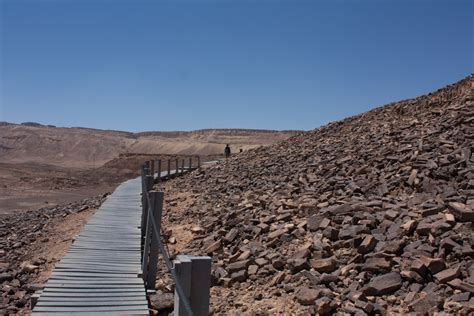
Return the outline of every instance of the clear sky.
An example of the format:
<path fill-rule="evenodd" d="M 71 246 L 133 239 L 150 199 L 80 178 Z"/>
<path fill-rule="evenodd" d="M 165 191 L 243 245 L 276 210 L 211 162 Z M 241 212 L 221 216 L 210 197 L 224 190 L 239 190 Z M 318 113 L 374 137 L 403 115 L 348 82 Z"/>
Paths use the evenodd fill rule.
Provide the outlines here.
<path fill-rule="evenodd" d="M 153 130 L 187 130 L 211 128 L 312 129 L 323 124 L 391 102 L 420 95 L 462 79 L 473 72 L 473 1 L 449 0 L 372 1 L 236 0 L 151 1 L 141 0 L 0 0 L 1 71 L 0 121 L 18 122 L 31 121 L 60 126 L 77 126 L 134 131 Z"/>

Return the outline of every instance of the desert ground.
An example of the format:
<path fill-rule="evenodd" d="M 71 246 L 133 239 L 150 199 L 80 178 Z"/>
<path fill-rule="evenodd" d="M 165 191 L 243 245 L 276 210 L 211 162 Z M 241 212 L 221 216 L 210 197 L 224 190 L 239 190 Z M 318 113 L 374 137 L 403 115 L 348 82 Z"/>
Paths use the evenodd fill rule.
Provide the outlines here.
<path fill-rule="evenodd" d="M 474 209 L 473 101 L 472 96 L 473 76 L 463 80 L 423 96 L 394 103 L 305 132 L 208 131 L 192 134 L 129 133 L 72 129 L 74 141 L 68 143 L 67 128 L 56 135 L 56 141 L 51 140 L 54 127 L 2 124 L 1 140 L 2 212 L 0 216 L 0 281 L 3 285 L 0 312 L 24 315 L 30 311 L 29 296 L 46 281 L 51 270 L 68 248 L 77 233 L 117 184 L 138 174 L 139 167 L 145 160 L 174 158 L 200 154 L 202 161 L 219 158 L 226 142 L 242 150 L 229 158 L 168 181 L 156 184 L 155 189 L 164 191 L 163 223 L 164 239 L 173 255 L 180 253 L 212 256 L 211 313 L 216 315 L 371 314 L 437 314 L 467 315 L 474 311 L 474 237 L 473 233 Z M 150 296 L 152 313 L 172 311 L 174 286 L 160 261 L 155 294 Z M 175 136 L 178 142 L 172 155 L 160 142 L 170 145 Z M 189 135 L 200 145 L 181 146 Z M 76 138 L 83 133 L 100 133 L 82 137 L 79 146 Z M 95 155 L 101 164 L 94 167 Z M 30 146 L 42 144 L 35 150 Z"/>
<path fill-rule="evenodd" d="M 139 175 L 139 166 L 146 159 L 174 159 L 178 157 L 202 157 L 203 161 L 219 157 L 223 152 L 225 144 L 229 144 L 234 152 L 272 144 L 295 134 L 296 132 L 261 131 L 249 130 L 206 130 L 191 132 L 157 132 L 131 133 L 115 131 L 108 131 L 80 128 L 59 128 L 31 123 L 17 124 L 0 123 L 0 213 L 34 209 L 67 203 L 112 191 L 116 185 L 129 178 Z"/>
<path fill-rule="evenodd" d="M 20 124 L 0 123 L 0 238 L 0 278 L 3 303 L 0 303 L 0 313 L 25 315 L 30 313 L 29 297 L 37 289 L 42 287 L 55 265 L 65 253 L 84 225 L 106 197 L 121 182 L 140 175 L 140 166 L 147 160 L 163 160 L 162 171 L 167 168 L 166 162 L 170 160 L 173 169 L 175 159 L 193 159 L 193 164 L 197 163 L 198 155 L 202 163 L 221 158 L 225 144 L 229 144 L 234 152 L 244 151 L 261 146 L 267 146 L 298 133 L 291 131 L 284 132 L 245 130 L 207 130 L 192 132 L 148 132 L 139 134 L 78 128 L 59 128 L 32 123 Z"/>

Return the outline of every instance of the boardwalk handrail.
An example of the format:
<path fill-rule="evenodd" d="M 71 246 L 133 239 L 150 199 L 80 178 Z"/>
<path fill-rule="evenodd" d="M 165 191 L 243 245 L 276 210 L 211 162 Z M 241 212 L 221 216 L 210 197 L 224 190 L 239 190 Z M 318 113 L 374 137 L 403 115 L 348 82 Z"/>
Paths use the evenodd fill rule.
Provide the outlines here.
<path fill-rule="evenodd" d="M 174 266 L 171 261 L 167 250 L 164 246 L 161 239 L 161 234 L 157 227 L 155 219 L 153 215 L 153 211 L 151 208 L 151 203 L 150 198 L 149 191 L 145 190 L 145 194 L 148 204 L 148 219 L 152 224 L 154 234 L 152 234 L 152 237 L 155 237 L 159 248 L 165 262 L 165 264 L 175 283 L 177 292 L 184 307 L 189 316 L 192 316 L 193 314 L 189 301 L 185 294 L 181 285 Z"/>
<path fill-rule="evenodd" d="M 207 294 L 202 290 L 206 283 L 210 283 L 211 257 L 193 257 L 183 256 L 192 264 L 186 266 L 178 259 L 174 265 L 171 259 L 166 244 L 163 243 L 162 238 L 161 220 L 164 192 L 153 191 L 155 162 L 146 162 L 142 167 L 142 202 L 143 206 L 142 223 L 142 275 L 147 289 L 154 290 L 155 283 L 158 252 L 161 252 L 167 269 L 175 283 L 176 294 L 175 305 L 175 316 L 190 315 L 207 315 L 209 303 L 209 284 L 207 287 Z M 175 176 L 194 169 L 192 165 L 192 159 L 190 156 L 189 161 L 189 167 L 185 168 L 183 159 L 180 172 L 179 167 L 179 162 L 176 158 L 176 168 L 172 173 L 170 165 L 171 160 L 168 160 L 167 172 L 162 177 L 161 168 L 161 160 L 158 160 L 158 176 L 157 181 L 160 182 L 161 177 L 169 179 L 172 175 Z M 200 160 L 198 156 L 197 163 L 200 168 Z M 197 285 L 199 290 L 195 291 Z M 186 285 L 186 290 L 182 285 Z M 193 287 L 191 283 L 195 283 Z"/>

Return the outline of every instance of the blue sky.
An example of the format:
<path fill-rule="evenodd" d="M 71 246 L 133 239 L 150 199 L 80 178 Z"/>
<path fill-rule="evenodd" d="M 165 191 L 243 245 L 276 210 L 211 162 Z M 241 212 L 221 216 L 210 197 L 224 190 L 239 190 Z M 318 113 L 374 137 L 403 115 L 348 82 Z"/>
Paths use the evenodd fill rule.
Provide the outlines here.
<path fill-rule="evenodd" d="M 134 131 L 153 130 L 190 130 L 204 128 L 308 129 L 394 101 L 421 95 L 461 79 L 473 72 L 473 1 L 450 0 L 388 1 L 221 0 L 168 1 L 158 0 L 0 0 L 0 34 L 1 38 L 0 73 L 0 121 L 18 122 L 31 121 L 60 126 L 77 126 Z"/>

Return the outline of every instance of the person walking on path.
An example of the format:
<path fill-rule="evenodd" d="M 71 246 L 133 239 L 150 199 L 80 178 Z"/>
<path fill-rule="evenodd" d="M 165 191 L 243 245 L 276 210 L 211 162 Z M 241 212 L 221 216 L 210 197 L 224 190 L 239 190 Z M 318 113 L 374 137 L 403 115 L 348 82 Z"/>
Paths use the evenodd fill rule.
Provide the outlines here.
<path fill-rule="evenodd" d="M 226 159 L 227 158 L 229 158 L 231 153 L 231 148 L 230 150 L 229 144 L 227 144 L 224 151 Z"/>

